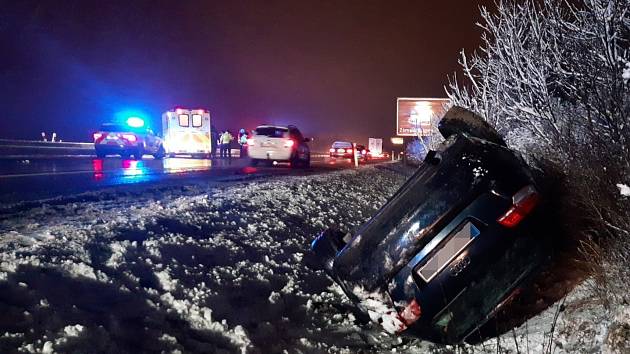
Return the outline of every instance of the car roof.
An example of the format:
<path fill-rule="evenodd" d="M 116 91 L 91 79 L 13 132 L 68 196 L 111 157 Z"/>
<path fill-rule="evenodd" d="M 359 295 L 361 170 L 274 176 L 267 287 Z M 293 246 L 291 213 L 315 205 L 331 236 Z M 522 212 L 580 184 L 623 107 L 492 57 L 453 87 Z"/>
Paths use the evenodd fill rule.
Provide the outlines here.
<path fill-rule="evenodd" d="M 290 125 L 289 126 L 275 125 L 270 125 L 264 124 L 266 125 L 260 125 L 256 127 L 256 129 L 261 128 L 266 128 L 283 129 L 289 129 L 289 127 L 294 127 Z"/>

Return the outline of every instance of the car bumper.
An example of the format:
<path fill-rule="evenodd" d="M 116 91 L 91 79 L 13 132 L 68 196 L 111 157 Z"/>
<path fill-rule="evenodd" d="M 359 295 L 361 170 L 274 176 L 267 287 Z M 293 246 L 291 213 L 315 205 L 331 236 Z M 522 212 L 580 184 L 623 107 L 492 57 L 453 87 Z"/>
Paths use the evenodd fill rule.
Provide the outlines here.
<path fill-rule="evenodd" d="M 111 144 L 98 144 L 94 146 L 97 153 L 110 154 L 118 154 L 125 153 L 134 152 L 138 150 L 138 146 L 134 145 L 123 145 L 117 144 L 119 145 Z"/>
<path fill-rule="evenodd" d="M 330 156 L 332 158 L 352 158 L 352 154 L 343 154 L 331 153 Z"/>
<path fill-rule="evenodd" d="M 284 161 L 290 161 L 292 154 L 292 150 L 269 150 L 255 149 L 249 148 L 247 152 L 249 157 L 253 159 L 263 160 Z"/>

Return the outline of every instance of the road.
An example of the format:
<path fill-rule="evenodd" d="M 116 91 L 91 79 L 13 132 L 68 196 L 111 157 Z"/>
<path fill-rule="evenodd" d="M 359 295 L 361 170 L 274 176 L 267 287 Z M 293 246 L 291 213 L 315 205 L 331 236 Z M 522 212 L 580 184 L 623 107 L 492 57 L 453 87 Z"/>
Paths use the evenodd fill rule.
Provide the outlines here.
<path fill-rule="evenodd" d="M 201 179 L 218 181 L 257 178 L 278 175 L 300 175 L 321 173 L 352 167 L 350 160 L 331 160 L 327 158 L 313 158 L 311 167 L 307 169 L 292 169 L 286 163 L 273 166 L 249 167 L 247 159 L 215 160 L 180 158 L 169 158 L 162 160 L 155 160 L 149 157 L 139 161 L 116 158 L 98 159 L 70 157 L 27 159 L 18 160 L 14 159 L 0 160 L 0 204 L 51 198 L 89 191 L 112 186 L 136 184 L 182 183 L 189 179 L 197 180 Z"/>

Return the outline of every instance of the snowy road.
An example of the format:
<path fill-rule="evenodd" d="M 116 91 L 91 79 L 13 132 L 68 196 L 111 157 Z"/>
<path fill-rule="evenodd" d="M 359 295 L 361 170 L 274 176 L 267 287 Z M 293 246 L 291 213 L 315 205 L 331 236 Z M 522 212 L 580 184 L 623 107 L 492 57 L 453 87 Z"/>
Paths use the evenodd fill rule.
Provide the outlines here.
<path fill-rule="evenodd" d="M 126 160 L 116 158 L 100 159 L 68 157 L 64 158 L 14 159 L 0 159 L 0 202 L 15 202 L 54 197 L 93 190 L 108 186 L 144 183 L 180 183 L 184 180 L 199 179 L 254 178 L 278 175 L 301 175 L 324 172 L 352 167 L 349 160 L 332 161 L 321 157 L 313 158 L 312 168 L 305 170 L 293 170 L 283 163 L 273 167 L 261 167 L 253 168 L 247 167 L 247 159 L 215 160 L 180 158 L 170 158 L 162 160 L 154 160 L 148 157 L 140 161 Z"/>

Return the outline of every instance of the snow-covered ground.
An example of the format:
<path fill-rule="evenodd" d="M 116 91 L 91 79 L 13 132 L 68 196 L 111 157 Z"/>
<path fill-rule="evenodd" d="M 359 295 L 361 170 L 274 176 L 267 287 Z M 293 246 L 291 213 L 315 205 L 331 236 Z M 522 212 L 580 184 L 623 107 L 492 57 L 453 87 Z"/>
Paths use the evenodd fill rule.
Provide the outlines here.
<path fill-rule="evenodd" d="M 199 182 L 182 186 L 154 186 L 149 188 L 111 189 L 65 199 L 3 209 L 0 213 L 0 352 L 101 352 L 308 353 L 404 352 L 411 353 L 466 351 L 496 351 L 496 339 L 473 347 L 441 347 L 414 339 L 388 336 L 377 326 L 356 319 L 344 295 L 322 272 L 314 269 L 308 250 L 312 238 L 331 224 L 351 231 L 368 219 L 405 180 L 405 174 L 390 168 L 364 167 L 357 170 L 340 171 L 323 175 L 275 178 L 268 180 L 214 184 Z M 551 342 L 556 352 L 599 351 L 614 318 L 627 323 L 629 309 L 607 315 L 600 305 L 577 306 L 589 301 L 584 290 L 573 292 L 564 303 Z M 500 338 L 501 347 L 507 350 L 538 353 L 548 340 L 555 309 L 551 308 L 524 326 Z"/>

